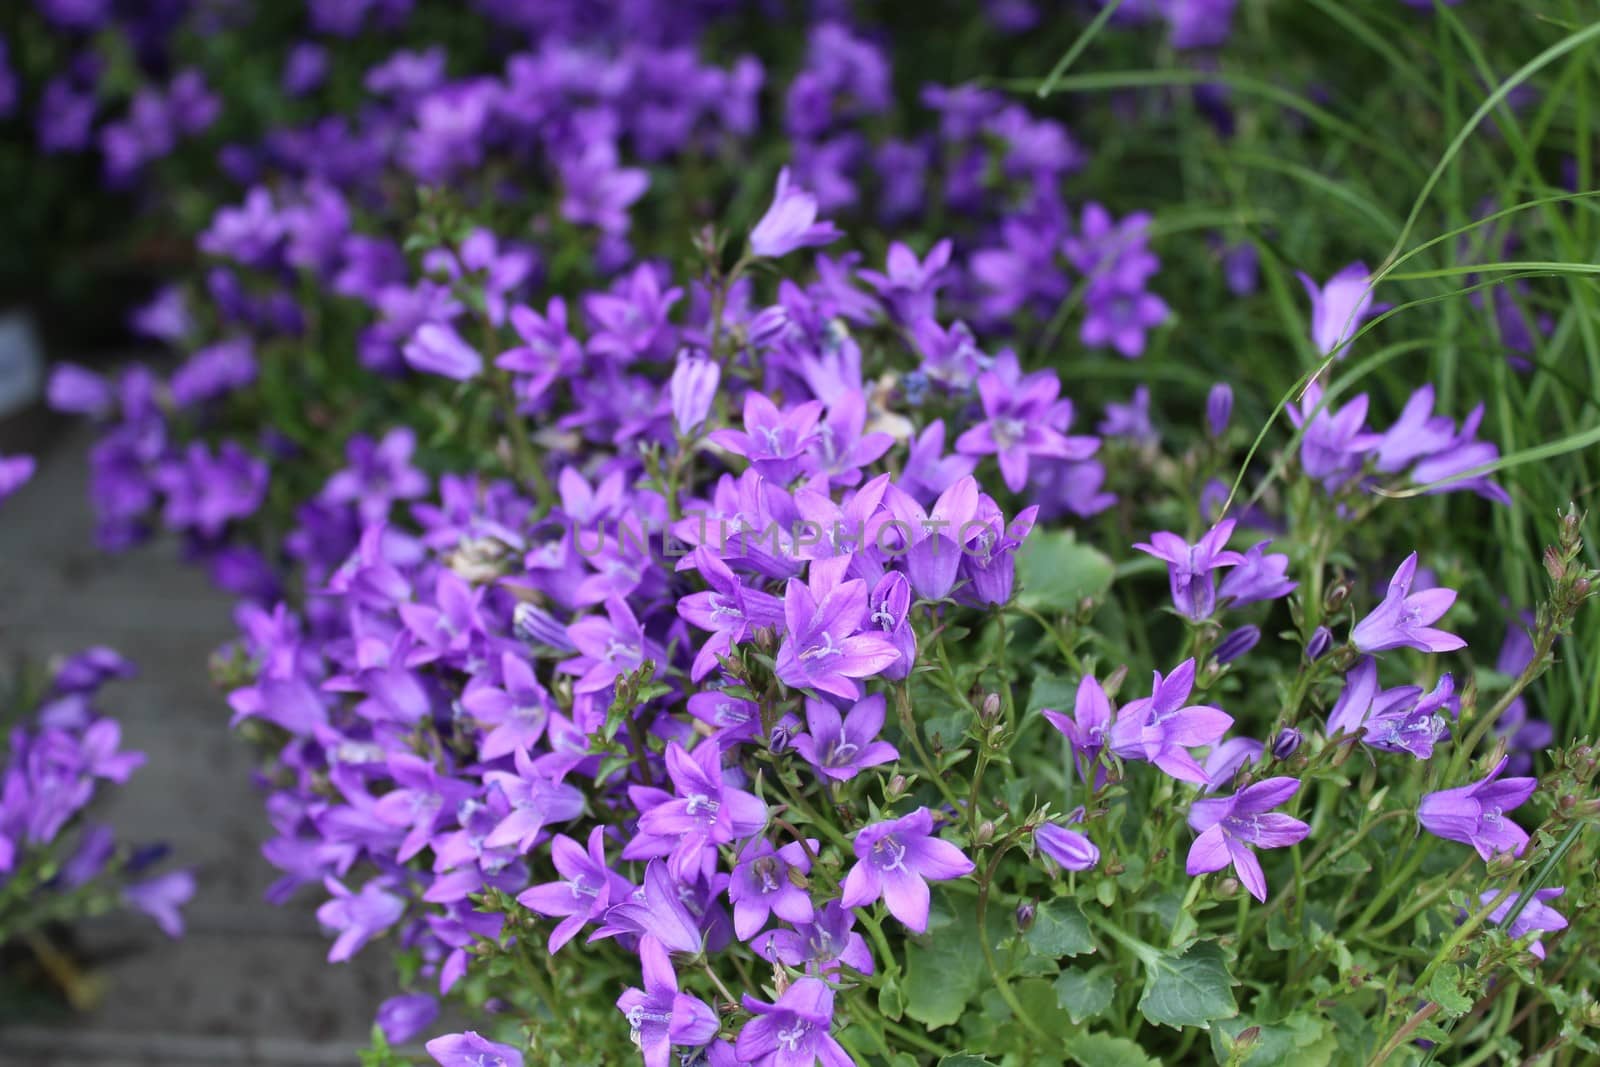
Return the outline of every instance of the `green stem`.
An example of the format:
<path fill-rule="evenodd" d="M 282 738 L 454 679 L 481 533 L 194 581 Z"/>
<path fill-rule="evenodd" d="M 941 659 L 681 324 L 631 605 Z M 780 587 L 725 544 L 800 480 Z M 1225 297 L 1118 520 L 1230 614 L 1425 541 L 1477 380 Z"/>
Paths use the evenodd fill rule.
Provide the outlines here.
<path fill-rule="evenodd" d="M 1009 844 L 1001 844 L 996 848 L 980 884 L 976 912 L 976 920 L 980 945 L 988 971 L 998 993 L 1016 1018 L 1031 1034 L 1047 1042 L 1051 1041 L 1051 1035 L 1029 1016 L 1000 970 L 987 929 L 987 913 L 988 899 L 994 876 L 1001 860 L 1008 849 Z"/>
<path fill-rule="evenodd" d="M 902 682 L 895 687 L 895 704 L 902 732 L 911 744 L 927 777 L 936 787 L 955 812 L 959 813 L 963 807 L 942 774 L 938 770 L 923 744 L 912 714 L 908 683 Z"/>

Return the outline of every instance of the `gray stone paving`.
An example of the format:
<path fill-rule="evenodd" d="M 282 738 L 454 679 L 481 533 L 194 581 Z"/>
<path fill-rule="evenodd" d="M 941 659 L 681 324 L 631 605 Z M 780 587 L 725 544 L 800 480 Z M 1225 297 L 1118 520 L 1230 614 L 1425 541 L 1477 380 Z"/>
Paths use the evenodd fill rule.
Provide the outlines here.
<path fill-rule="evenodd" d="M 125 746 L 146 751 L 149 760 L 103 813 L 127 840 L 166 840 L 180 861 L 197 869 L 199 891 L 187 910 L 188 935 L 173 943 L 140 917 L 117 917 L 91 923 L 83 933 L 89 951 L 106 956 L 96 969 L 106 988 L 101 1004 L 85 1017 L 51 1017 L 0 1032 L 0 1067 L 151 1067 L 162 1065 L 307 1067 L 355 1063 L 377 1004 L 389 990 L 388 962 L 377 951 L 336 967 L 324 962 L 328 942 L 317 931 L 310 897 L 277 909 L 261 899 L 274 874 L 257 851 L 266 828 L 246 749 L 227 730 L 228 711 L 206 678 L 207 657 L 231 632 L 229 600 L 177 560 L 172 544 L 153 544 L 121 557 L 103 557 L 94 550 L 84 479 L 88 435 L 74 432 L 44 452 L 36 478 L 0 510 L 0 657 L 61 655 L 95 644 L 111 645 L 138 663 L 141 677 L 106 690 L 105 706 L 123 722 Z"/>

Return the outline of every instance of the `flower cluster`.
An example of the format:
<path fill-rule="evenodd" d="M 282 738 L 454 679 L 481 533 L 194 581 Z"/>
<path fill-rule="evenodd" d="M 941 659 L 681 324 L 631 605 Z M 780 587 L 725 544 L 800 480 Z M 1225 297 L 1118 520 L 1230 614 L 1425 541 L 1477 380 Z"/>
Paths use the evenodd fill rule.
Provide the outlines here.
<path fill-rule="evenodd" d="M 172 938 L 183 933 L 181 908 L 195 892 L 195 877 L 185 869 L 154 873 L 166 850 L 160 845 L 130 848 L 117 842 L 109 825 L 91 820 L 91 808 L 111 786 L 124 784 L 146 761 L 142 753 L 123 749 L 120 724 L 95 708 L 98 691 L 106 684 L 132 675 L 133 665 L 108 648 L 95 648 L 62 661 L 47 681 L 25 676 L 14 679 L 7 697 L 16 723 L 0 742 L 0 945 L 27 944 L 48 967 L 50 924 L 68 922 L 120 906 L 145 912 Z M 81 991 L 69 988 L 61 991 L 72 998 Z"/>

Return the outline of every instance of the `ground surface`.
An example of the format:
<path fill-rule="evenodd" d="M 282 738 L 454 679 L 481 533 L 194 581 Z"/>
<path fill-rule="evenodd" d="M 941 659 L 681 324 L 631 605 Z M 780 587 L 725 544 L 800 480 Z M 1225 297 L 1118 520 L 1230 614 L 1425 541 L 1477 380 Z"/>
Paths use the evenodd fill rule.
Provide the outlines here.
<path fill-rule="evenodd" d="M 0 512 L 0 658 L 65 654 L 93 644 L 111 645 L 138 663 L 141 677 L 106 690 L 104 706 L 124 723 L 124 746 L 145 751 L 149 760 L 105 813 L 125 841 L 165 840 L 198 875 L 200 889 L 188 909 L 188 934 L 173 943 L 139 915 L 93 923 L 85 932 L 86 947 L 105 956 L 97 969 L 106 986 L 101 1005 L 85 1017 L 46 1016 L 0 1032 L 0 1067 L 154 1067 L 354 1064 L 376 1006 L 388 990 L 386 965 L 376 952 L 336 967 L 323 962 L 328 942 L 318 932 L 308 897 L 297 907 L 277 909 L 261 902 L 274 874 L 257 853 L 266 822 L 251 783 L 249 753 L 228 731 L 226 709 L 206 678 L 207 656 L 230 633 L 230 602 L 177 560 L 174 545 L 154 545 L 115 559 L 95 552 L 84 480 L 87 434 L 61 438 L 41 456 L 39 474 Z"/>

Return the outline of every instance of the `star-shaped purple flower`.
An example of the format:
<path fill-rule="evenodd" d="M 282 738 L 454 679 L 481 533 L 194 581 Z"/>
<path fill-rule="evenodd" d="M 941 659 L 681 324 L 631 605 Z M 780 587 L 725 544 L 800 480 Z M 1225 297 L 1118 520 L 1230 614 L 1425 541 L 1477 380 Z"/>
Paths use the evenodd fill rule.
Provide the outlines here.
<path fill-rule="evenodd" d="M 1301 783 L 1295 778 L 1276 777 L 1251 785 L 1229 797 L 1210 797 L 1194 801 L 1188 815 L 1188 824 L 1199 833 L 1188 854 L 1185 872 L 1192 876 L 1222 869 L 1231 864 L 1248 891 L 1259 901 L 1265 901 L 1267 894 L 1266 878 L 1251 847 L 1277 848 L 1290 846 L 1305 838 L 1310 831 L 1307 824 L 1290 816 L 1269 811 L 1294 795 Z"/>
<path fill-rule="evenodd" d="M 882 898 L 891 913 L 914 933 L 926 931 L 930 902 L 929 880 L 947 880 L 963 877 L 974 870 L 974 864 L 955 846 L 934 836 L 931 813 L 925 806 L 905 816 L 866 826 L 858 832 L 853 843 L 857 860 L 843 883 L 840 904 L 847 908 L 862 907 Z"/>

